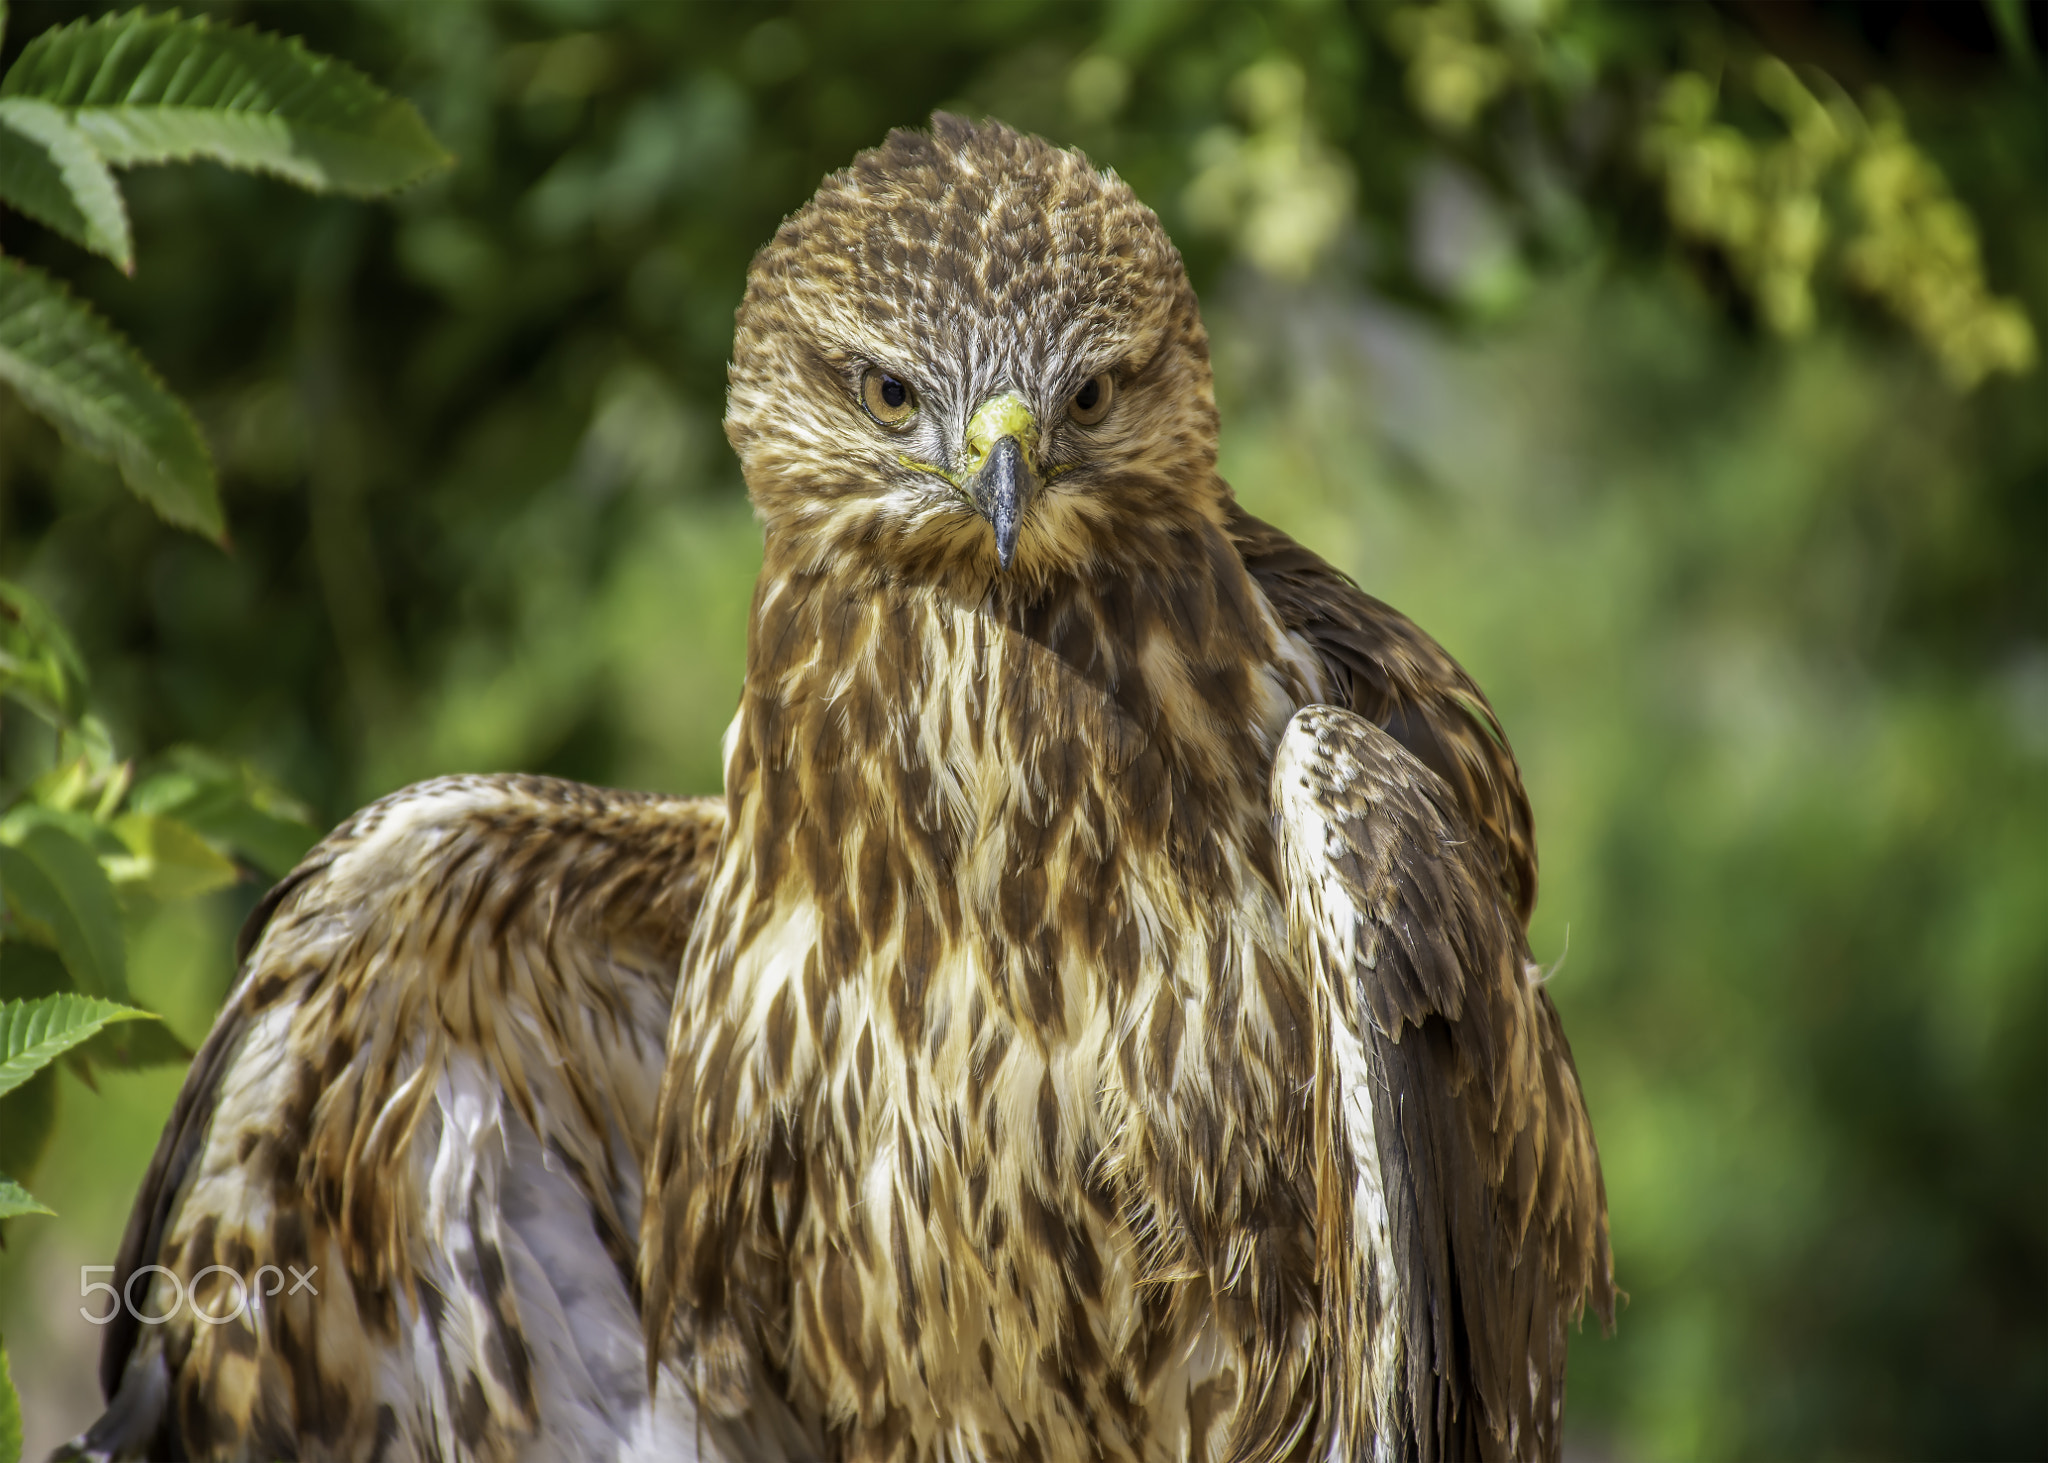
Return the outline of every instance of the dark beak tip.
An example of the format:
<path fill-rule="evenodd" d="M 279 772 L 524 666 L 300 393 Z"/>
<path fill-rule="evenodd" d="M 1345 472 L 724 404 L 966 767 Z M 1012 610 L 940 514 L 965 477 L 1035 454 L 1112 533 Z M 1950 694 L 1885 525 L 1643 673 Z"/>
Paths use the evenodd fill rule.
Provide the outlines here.
<path fill-rule="evenodd" d="M 998 514 L 992 522 L 1000 568 L 1007 571 L 1013 562 L 1020 531 L 1020 516 L 1014 510 L 1006 514 Z"/>

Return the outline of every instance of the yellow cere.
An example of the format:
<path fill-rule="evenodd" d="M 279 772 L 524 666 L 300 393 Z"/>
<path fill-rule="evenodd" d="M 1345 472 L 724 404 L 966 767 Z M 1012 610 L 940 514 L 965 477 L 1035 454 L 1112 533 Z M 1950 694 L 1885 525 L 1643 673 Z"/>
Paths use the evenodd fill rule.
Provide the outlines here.
<path fill-rule="evenodd" d="M 896 455 L 899 465 L 936 476 L 965 491 L 965 484 L 979 472 L 996 443 L 1008 436 L 1017 439 L 1033 472 L 1040 474 L 1041 481 L 1049 481 L 1079 464 L 1063 464 L 1046 470 L 1036 461 L 1040 430 L 1037 418 L 1023 398 L 1008 391 L 985 400 L 970 419 L 963 440 L 967 452 L 958 471 L 904 454 Z"/>
<path fill-rule="evenodd" d="M 996 444 L 1005 437 L 1014 437 L 1035 469 L 1040 430 L 1037 419 L 1023 399 L 1014 393 L 1006 392 L 990 398 L 978 407 L 968 424 L 965 435 L 967 458 L 962 467 L 964 475 L 970 476 L 979 469 Z"/>

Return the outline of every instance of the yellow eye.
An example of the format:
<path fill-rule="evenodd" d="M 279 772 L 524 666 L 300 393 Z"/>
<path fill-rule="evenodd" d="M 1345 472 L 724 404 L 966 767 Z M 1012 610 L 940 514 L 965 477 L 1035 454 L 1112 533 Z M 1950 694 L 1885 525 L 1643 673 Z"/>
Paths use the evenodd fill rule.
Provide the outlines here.
<path fill-rule="evenodd" d="M 1069 414 L 1076 423 L 1085 426 L 1092 426 L 1102 421 L 1109 411 L 1115 393 L 1114 380 L 1108 373 L 1093 376 L 1079 388 L 1070 400 Z"/>
<path fill-rule="evenodd" d="M 878 422 L 887 426 L 897 426 L 905 422 L 916 410 L 916 398 L 908 384 L 890 373 L 874 368 L 866 373 L 862 382 L 862 401 L 867 412 Z"/>

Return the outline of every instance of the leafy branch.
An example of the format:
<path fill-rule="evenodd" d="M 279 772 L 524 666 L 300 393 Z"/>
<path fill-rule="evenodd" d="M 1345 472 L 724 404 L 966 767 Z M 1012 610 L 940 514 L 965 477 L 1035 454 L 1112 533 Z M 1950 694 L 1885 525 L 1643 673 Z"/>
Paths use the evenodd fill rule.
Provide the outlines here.
<path fill-rule="evenodd" d="M 306 812 L 250 769 L 193 748 L 170 752 L 140 781 L 90 708 L 85 663 L 56 617 L 27 590 L 0 579 L 0 697 L 35 715 L 55 732 L 56 754 L 47 769 L 21 787 L 0 786 L 0 1016 L 7 1045 L 0 1070 L 0 1167 L 25 1178 L 47 1140 L 55 1109 L 22 1087 L 60 1056 L 89 1081 L 93 1062 L 132 1067 L 190 1057 L 160 1023 L 110 1030 L 148 1016 L 128 994 L 125 925 L 160 902 L 201 896 L 235 882 L 245 869 L 277 878 L 312 841 Z M 0 201 L 133 273 L 133 239 L 114 168 L 197 159 L 279 176 L 308 189 L 366 195 L 398 189 L 449 162 L 413 108 L 351 68 L 281 37 L 178 15 L 133 11 L 52 29 L 34 38 L 0 82 Z M 130 487 L 168 521 L 222 541 L 226 532 L 210 455 L 191 413 L 119 333 L 49 274 L 0 256 L 0 377 L 79 450 L 113 461 Z M 43 1210 L 13 1178 L 0 1176 L 0 1219 Z"/>
<path fill-rule="evenodd" d="M 201 896 L 235 882 L 246 869 L 274 878 L 286 872 L 313 839 L 306 812 L 250 769 L 196 749 L 173 751 L 140 779 L 90 709 L 85 664 L 56 618 L 26 590 L 0 579 L 0 694 L 53 729 L 57 752 L 48 768 L 21 788 L 0 787 L 0 1170 L 0 1220 L 52 1212 L 22 1187 L 55 1122 L 49 1067 L 61 1060 L 90 1083 L 94 1062 L 127 1068 L 189 1059 L 190 1052 L 128 994 L 125 926 L 160 902 Z M 272 175 L 313 191 L 373 196 L 407 186 L 450 162 L 414 108 L 347 65 L 256 29 L 137 10 L 51 29 L 35 37 L 0 81 L 0 202 L 133 275 L 136 247 L 115 169 L 201 159 Z M 225 543 L 226 527 L 212 458 L 194 416 L 122 334 L 47 272 L 0 255 L 0 377 L 74 449 L 114 463 L 127 485 L 168 522 Z M 12 1463 L 21 1447 L 20 1408 L 0 1353 L 0 1463 Z"/>
<path fill-rule="evenodd" d="M 92 712 L 83 663 L 57 619 L 26 590 L 0 580 L 0 698 L 32 713 L 55 733 L 56 754 L 48 768 L 15 792 L 0 813 L 0 1120 L 0 1219 L 41 1210 L 16 1181 L 30 1171 L 48 1137 L 55 1109 L 17 1090 L 61 1056 L 89 1082 L 93 1063 L 129 1068 L 187 1060 L 191 1054 L 159 1023 L 102 1032 L 104 1028 L 154 1015 L 136 1005 L 128 984 L 125 929 L 163 903 L 202 896 L 233 884 L 247 873 L 274 879 L 290 869 L 314 836 L 305 810 L 250 768 L 196 749 L 174 749 L 139 776 L 135 764 L 117 758 L 104 725 Z"/>
<path fill-rule="evenodd" d="M 133 274 L 134 248 L 127 211 L 113 169 L 200 159 L 274 175 L 313 191 L 375 196 L 406 187 L 450 162 L 414 108 L 338 60 L 314 54 L 293 40 L 238 26 L 138 10 L 50 29 L 32 40 L 0 82 L 0 201 Z M 223 542 L 226 531 L 213 464 L 195 419 L 122 335 L 51 276 L 17 260 L 0 258 L 0 377 L 80 451 L 115 463 L 129 487 L 168 521 Z M 0 37 L 5 37 L 6 7 L 0 0 Z"/>
<path fill-rule="evenodd" d="M 1898 102 L 1874 88 L 1858 102 L 1828 72 L 1736 46 L 1699 68 L 1674 70 L 1651 97 L 1609 63 L 1605 105 L 1641 111 L 1623 133 L 1639 140 L 1631 167 L 1658 188 L 1671 234 L 1720 261 L 1768 331 L 1792 339 L 1815 328 L 1820 288 L 1837 287 L 1872 300 L 1917 338 L 1957 389 L 1967 391 L 1993 375 L 2032 372 L 2040 355 L 2034 325 L 2020 301 L 1991 291 L 1980 252 L 1981 229 L 1932 156 L 1910 137 Z M 1502 133 L 1479 126 L 1491 111 L 1516 100 L 1531 117 L 1562 109 L 1590 117 L 1583 103 L 1600 84 L 1603 14 L 1590 7 L 1485 5 L 1473 0 L 1403 4 L 1387 13 L 1386 36 L 1406 61 L 1405 85 L 1414 110 L 1443 138 L 1476 157 L 1498 147 Z M 1459 288 L 1468 305 L 1484 306 L 1519 293 L 1513 253 L 1492 256 Z M 1994 26 L 2017 64 L 2033 68 L 2023 6 L 2009 0 L 1985 0 Z M 1561 220 L 1566 215 L 1531 196 L 1530 211 Z"/>

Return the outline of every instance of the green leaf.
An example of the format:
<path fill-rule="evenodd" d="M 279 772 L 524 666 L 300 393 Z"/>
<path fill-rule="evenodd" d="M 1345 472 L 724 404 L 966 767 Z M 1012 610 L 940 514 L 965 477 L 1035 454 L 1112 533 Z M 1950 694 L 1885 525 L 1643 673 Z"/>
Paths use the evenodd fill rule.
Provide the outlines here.
<path fill-rule="evenodd" d="M 0 694 L 15 698 L 48 719 L 61 725 L 73 722 L 82 712 L 87 679 L 83 659 L 61 624 L 41 601 L 17 584 L 0 579 Z"/>
<path fill-rule="evenodd" d="M 89 995 L 126 1001 L 125 952 L 119 910 L 111 883 L 92 849 L 54 822 L 41 822 L 5 830 L 12 841 L 0 842 L 0 890 L 25 934 L 57 950 L 80 988 Z"/>
<path fill-rule="evenodd" d="M 62 736 L 58 755 L 76 748 L 77 754 L 57 762 L 27 785 L 20 801 L 0 821 L 0 826 L 44 819 L 46 813 L 62 814 L 56 820 L 79 831 L 95 830 L 85 838 L 104 854 L 121 850 L 102 846 L 101 823 L 117 809 L 132 783 L 133 764 L 115 760 L 103 725 L 88 713 Z"/>
<path fill-rule="evenodd" d="M 47 1067 L 0 1098 L 0 1172 L 17 1175 L 26 1180 L 32 1177 L 54 1126 L 58 1096 L 54 1071 Z M 0 1000 L 19 1002 L 74 991 L 74 985 L 56 953 L 23 940 L 0 940 Z"/>
<path fill-rule="evenodd" d="M 18 1184 L 5 1176 L 0 1176 L 0 1220 L 27 1214 L 52 1214 L 56 1212 L 43 1205 Z M 0 1410 L 0 1458 L 7 1458 L 5 1428 L 7 1420 L 4 1410 Z M 18 1458 L 20 1445 L 17 1432 L 13 1457 Z M 6 1399 L 0 1395 L 0 1409 L 4 1409 Z"/>
<path fill-rule="evenodd" d="M 0 1463 L 19 1463 L 23 1445 L 23 1428 L 19 1399 L 11 1379 L 11 1372 L 4 1344 L 0 1344 Z M 0 33 L 4 33 L 5 8 L 4 0 L 0 0 Z"/>
<path fill-rule="evenodd" d="M 194 818 L 194 824 L 208 836 L 230 846 L 263 873 L 278 879 L 291 871 L 318 840 L 318 833 L 301 820 L 279 816 L 246 804 L 228 807 L 204 819 Z"/>
<path fill-rule="evenodd" d="M 174 816 L 213 843 L 226 846 L 275 879 L 290 871 L 317 839 L 309 810 L 251 767 L 194 747 L 175 748 L 165 757 L 165 766 L 136 785 L 128 803 L 133 812 Z"/>
<path fill-rule="evenodd" d="M 49 1134 L 57 1125 L 57 1073 L 54 1068 L 45 1068 L 0 1099 L 0 1174 L 16 1174 L 24 1183 L 35 1175 L 35 1169 L 49 1143 Z M 55 994 L 71 989 L 61 961 L 37 945 L 25 945 L 22 940 L 9 940 L 0 950 L 0 987 L 10 999 Z M 16 957 L 25 953 L 44 956 L 57 978 L 51 987 L 34 978 L 38 971 L 26 971 Z"/>
<path fill-rule="evenodd" d="M 111 171 L 87 138 L 59 108 L 32 98 L 0 97 L 0 202 L 35 218 L 79 244 L 114 261 L 125 273 L 133 273 L 132 239 L 126 209 Z"/>
<path fill-rule="evenodd" d="M 89 1039 L 109 1023 L 154 1018 L 153 1014 L 130 1006 L 73 994 L 62 994 L 31 1001 L 0 1001 L 0 1095 L 6 1094 L 63 1053 Z"/>
<path fill-rule="evenodd" d="M 50 276 L 10 258 L 0 257 L 0 379 L 13 387 L 30 407 L 53 422 L 74 448 L 116 463 L 129 486 L 167 520 L 221 541 L 224 527 L 212 462 L 193 416 L 116 331 Z"/>
<path fill-rule="evenodd" d="M 160 901 L 193 897 L 234 884 L 239 876 L 235 865 L 188 825 L 173 818 L 137 812 L 116 819 L 112 827 L 129 851 L 127 856 L 103 860 L 109 875 L 117 885 L 136 886 Z"/>
<path fill-rule="evenodd" d="M 30 797 L 13 805 L 0 819 L 0 844 L 19 845 L 36 827 L 51 826 L 92 850 L 96 857 L 123 856 L 127 847 L 112 829 L 97 822 L 90 812 L 62 804 L 31 800 L 48 787 L 43 778 L 30 787 Z"/>
<path fill-rule="evenodd" d="M 108 163 L 119 166 L 207 158 L 232 167 L 275 173 L 309 189 L 370 196 L 405 186 L 451 163 L 415 109 L 344 63 L 308 51 L 297 42 L 240 26 L 217 26 L 205 19 L 133 11 L 45 31 L 29 43 L 0 86 L 0 95 L 33 97 L 74 111 L 74 120 Z"/>

